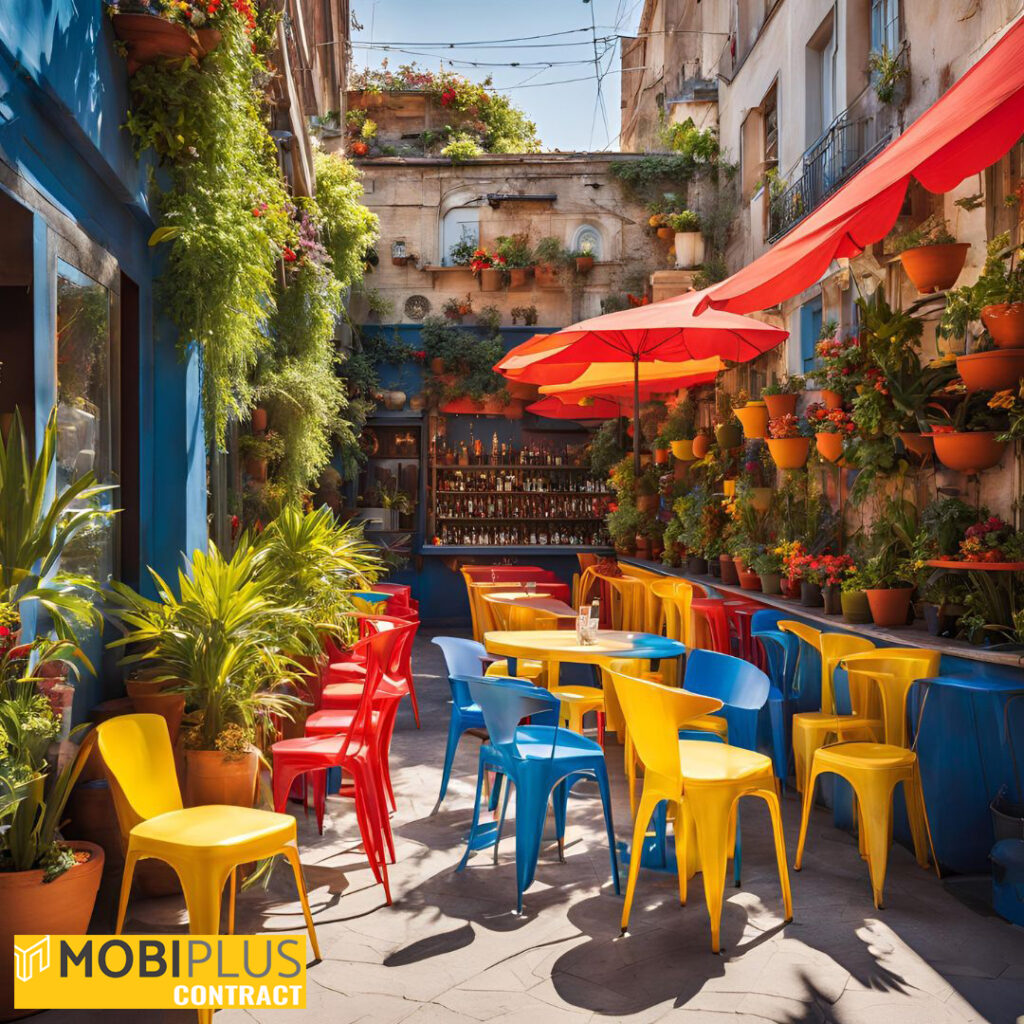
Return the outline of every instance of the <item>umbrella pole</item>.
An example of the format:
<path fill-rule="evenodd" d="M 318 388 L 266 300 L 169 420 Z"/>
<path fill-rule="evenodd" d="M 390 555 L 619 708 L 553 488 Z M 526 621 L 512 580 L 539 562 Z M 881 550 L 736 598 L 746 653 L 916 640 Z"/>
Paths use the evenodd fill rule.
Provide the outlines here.
<path fill-rule="evenodd" d="M 640 428 L 639 405 L 639 354 L 634 356 L 634 400 L 633 421 L 634 431 L 633 438 L 634 460 L 634 469 L 635 477 L 639 478 L 641 470 L 640 449 Z"/>

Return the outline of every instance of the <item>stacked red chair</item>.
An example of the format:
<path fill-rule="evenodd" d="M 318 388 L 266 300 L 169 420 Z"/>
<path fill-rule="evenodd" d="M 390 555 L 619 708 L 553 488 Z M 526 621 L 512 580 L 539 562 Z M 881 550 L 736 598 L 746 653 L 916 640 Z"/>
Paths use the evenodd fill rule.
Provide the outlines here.
<path fill-rule="evenodd" d="M 373 585 L 373 591 L 390 595 L 385 607 L 386 615 L 393 617 L 403 619 L 407 621 L 419 621 L 419 603 L 411 597 L 411 588 L 408 584 L 380 583 Z"/>
<path fill-rule="evenodd" d="M 279 814 L 284 812 L 293 782 L 301 775 L 311 772 L 314 799 L 321 831 L 328 769 L 338 768 L 351 777 L 357 820 L 367 858 L 378 882 L 383 885 L 387 902 L 391 903 L 386 850 L 390 849 L 390 826 L 381 761 L 382 737 L 387 716 L 375 702 L 381 687 L 391 682 L 385 675 L 405 634 L 415 632 L 415 624 L 404 623 L 397 627 L 377 632 L 365 639 L 366 669 L 359 698 L 343 732 L 280 741 L 272 746 L 274 805 Z"/>

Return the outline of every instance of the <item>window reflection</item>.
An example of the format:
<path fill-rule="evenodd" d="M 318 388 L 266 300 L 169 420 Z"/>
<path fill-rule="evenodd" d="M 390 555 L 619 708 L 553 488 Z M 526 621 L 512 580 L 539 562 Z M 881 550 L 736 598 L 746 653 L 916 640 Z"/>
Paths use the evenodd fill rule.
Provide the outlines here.
<path fill-rule="evenodd" d="M 58 263 L 57 292 L 57 362 L 58 422 L 57 487 L 63 491 L 75 479 L 92 470 L 99 483 L 116 483 L 114 436 L 114 395 L 111 352 L 112 348 L 111 299 L 108 289 L 66 264 Z M 64 571 L 87 574 L 105 583 L 114 573 L 114 520 L 111 515 L 81 530 L 67 547 L 61 564 Z M 91 503 L 110 510 L 116 500 L 116 490 L 92 498 Z"/>

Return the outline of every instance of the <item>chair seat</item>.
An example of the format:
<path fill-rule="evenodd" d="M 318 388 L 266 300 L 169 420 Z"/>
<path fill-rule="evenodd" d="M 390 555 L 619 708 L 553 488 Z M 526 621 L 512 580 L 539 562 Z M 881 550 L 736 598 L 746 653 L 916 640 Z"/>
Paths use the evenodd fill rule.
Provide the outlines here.
<path fill-rule="evenodd" d="M 275 849 L 295 838 L 296 826 L 293 816 L 264 810 L 227 805 L 204 805 L 164 813 L 141 822 L 131 829 L 131 838 L 151 850 L 163 847 L 170 851 L 188 847 L 195 850 L 217 848 L 252 846 L 258 849 L 264 846 Z"/>
<path fill-rule="evenodd" d="M 322 735 L 331 735 L 348 731 L 351 727 L 356 713 L 356 709 L 343 709 L 341 710 L 327 710 L 315 712 L 308 717 L 305 724 L 305 736 Z M 371 715 L 371 727 L 376 728 L 380 719 L 380 714 L 379 710 L 372 710 Z"/>
<path fill-rule="evenodd" d="M 517 678 L 532 680 L 541 676 L 545 670 L 545 665 L 539 662 L 520 659 L 517 663 Z M 509 669 L 507 660 L 503 659 L 490 663 L 487 667 L 485 675 L 493 677 L 510 677 Z"/>
<path fill-rule="evenodd" d="M 554 744 L 554 754 L 552 748 L 556 730 L 553 726 L 520 726 L 516 732 L 516 747 L 524 758 L 544 759 L 566 757 L 577 757 L 581 754 L 592 753 L 603 758 L 603 750 L 595 741 L 571 730 L 561 728 L 557 730 L 557 740 Z"/>
<path fill-rule="evenodd" d="M 698 740 L 678 740 L 683 778 L 694 782 L 737 780 L 764 773 L 772 774 L 772 764 L 767 756 L 738 747 Z"/>
<path fill-rule="evenodd" d="M 366 675 L 366 662 L 354 662 L 334 662 L 329 665 L 326 675 L 327 681 L 340 683 L 349 681 L 364 680 Z"/>
<path fill-rule="evenodd" d="M 879 769 L 905 767 L 914 764 L 917 755 L 907 748 L 890 744 L 852 741 L 821 748 L 815 753 L 815 760 L 820 764 L 849 765 L 857 767 L 868 766 Z"/>
<path fill-rule="evenodd" d="M 604 694 L 602 690 L 595 687 L 569 685 L 565 686 L 551 687 L 550 692 L 561 700 L 576 702 L 586 702 L 601 708 L 604 704 Z"/>
<path fill-rule="evenodd" d="M 794 725 L 804 723 L 808 727 L 838 731 L 853 728 L 867 728 L 876 727 L 881 728 L 881 721 L 858 715 L 842 715 L 829 712 L 818 711 L 816 712 L 799 712 L 793 716 Z"/>

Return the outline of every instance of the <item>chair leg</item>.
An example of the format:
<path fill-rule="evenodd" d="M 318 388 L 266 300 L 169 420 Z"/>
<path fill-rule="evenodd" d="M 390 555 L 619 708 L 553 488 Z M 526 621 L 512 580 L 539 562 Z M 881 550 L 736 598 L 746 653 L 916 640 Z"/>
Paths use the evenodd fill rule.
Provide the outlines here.
<path fill-rule="evenodd" d="M 282 852 L 291 865 L 295 880 L 314 957 L 318 960 L 322 959 L 310 908 L 297 847 L 293 845 L 287 845 Z"/>
<path fill-rule="evenodd" d="M 232 868 L 228 881 L 229 904 L 228 935 L 234 935 L 237 883 L 237 866 Z"/>
<path fill-rule="evenodd" d="M 383 876 L 380 863 L 384 856 L 378 852 L 378 844 L 379 836 L 375 837 L 375 831 L 367 805 L 365 792 L 362 786 L 356 785 L 354 791 L 354 800 L 357 823 L 360 833 L 362 845 L 368 861 L 378 884 L 383 884 Z"/>
<path fill-rule="evenodd" d="M 788 772 L 788 760 L 786 752 L 784 706 L 782 701 L 770 699 L 768 703 L 769 717 L 771 730 L 773 758 L 775 773 L 784 791 Z"/>
<path fill-rule="evenodd" d="M 687 835 L 690 824 L 684 799 L 677 801 L 673 827 L 680 905 L 685 907 L 687 900 L 688 876 L 688 864 Z"/>
<path fill-rule="evenodd" d="M 506 781 L 500 814 L 496 830 L 493 854 L 493 863 L 497 864 L 499 852 L 499 846 L 506 818 L 507 810 L 512 787 L 510 783 Z"/>
<path fill-rule="evenodd" d="M 421 729 L 420 717 L 417 697 L 411 672 L 410 672 L 407 682 L 415 723 L 417 729 Z"/>
<path fill-rule="evenodd" d="M 820 772 L 812 760 L 810 775 L 804 785 L 803 792 L 803 799 L 800 830 L 797 849 L 794 862 L 794 870 L 800 871 L 811 811 L 813 805 L 815 785 Z"/>
<path fill-rule="evenodd" d="M 786 855 L 784 834 L 782 822 L 780 801 L 776 792 L 766 789 L 759 793 L 767 804 L 771 818 L 778 870 L 783 898 L 786 923 L 793 919 L 792 896 Z"/>
<path fill-rule="evenodd" d="M 472 820 L 464 854 L 456 868 L 456 872 L 464 869 L 467 863 L 479 825 L 480 808 L 486 764 L 481 757 L 479 762 L 477 783 Z"/>
<path fill-rule="evenodd" d="M 734 805 L 734 796 L 731 788 L 723 787 L 701 791 L 691 788 L 686 797 L 695 825 L 706 901 L 710 922 L 712 951 L 717 954 L 720 950 L 720 928 L 729 846 L 730 821 Z"/>
<path fill-rule="evenodd" d="M 377 781 L 367 776 L 371 773 L 353 764 L 353 778 L 356 793 L 362 792 L 364 797 L 364 812 L 367 818 L 367 834 L 373 833 L 376 827 L 376 834 L 373 838 L 373 850 L 368 852 L 377 854 L 381 882 L 384 887 L 387 905 L 391 905 L 392 901 L 389 882 L 385 849 L 380 843 L 382 836 L 387 844 L 390 840 L 390 826 L 385 810 L 380 802 L 377 790 Z M 393 846 L 390 853 L 394 859 Z"/>
<path fill-rule="evenodd" d="M 637 774 L 636 769 L 636 758 L 635 749 L 630 736 L 627 731 L 625 738 L 625 764 L 627 783 L 629 791 L 631 813 L 635 816 L 637 812 L 636 783 Z"/>
<path fill-rule="evenodd" d="M 129 849 L 126 855 L 122 876 L 116 923 L 114 933 L 121 935 L 128 905 L 134 872 L 139 856 L 136 852 Z"/>
<path fill-rule="evenodd" d="M 598 767 L 596 774 L 602 802 L 610 854 L 613 885 L 617 896 L 620 892 L 620 884 L 612 810 L 612 805 L 609 782 L 605 766 L 602 762 Z"/>
<path fill-rule="evenodd" d="M 890 843 L 890 833 L 892 813 L 892 793 L 895 783 L 885 783 L 873 787 L 871 794 L 858 793 L 862 807 L 862 816 L 868 860 L 868 867 L 876 910 L 884 907 L 883 894 Z"/>
<path fill-rule="evenodd" d="M 658 796 L 642 791 L 637 812 L 635 816 L 625 897 L 621 920 L 621 933 L 627 932 L 635 889 L 641 864 L 643 848 L 648 824 L 653 813 L 660 800 Z"/>
<path fill-rule="evenodd" d="M 453 710 L 449 725 L 448 735 L 446 744 L 439 795 L 437 801 L 431 813 L 432 816 L 438 812 L 445 797 L 452 770 L 454 757 L 462 734 L 461 722 L 457 712 Z"/>
<path fill-rule="evenodd" d="M 517 805 L 515 818 L 516 836 L 517 913 L 522 913 L 522 898 L 525 891 L 532 883 L 535 876 L 546 817 L 549 793 L 539 785 L 539 779 L 530 774 L 523 772 L 516 780 Z"/>
<path fill-rule="evenodd" d="M 903 787 L 907 812 L 916 858 L 919 865 L 925 869 L 929 867 L 929 852 L 934 862 L 934 852 L 932 848 L 931 839 L 917 765 L 915 765 L 912 776 L 903 782 Z"/>
<path fill-rule="evenodd" d="M 325 815 L 326 795 L 328 779 L 328 773 L 326 769 L 316 769 L 311 772 L 312 780 L 313 799 L 319 836 L 323 834 L 323 824 Z"/>
<path fill-rule="evenodd" d="M 560 863 L 565 863 L 564 850 L 564 839 L 567 814 L 567 804 L 569 787 L 568 780 L 564 779 L 554 787 L 552 794 L 552 803 L 554 815 L 556 836 L 558 847 L 558 854 Z"/>

